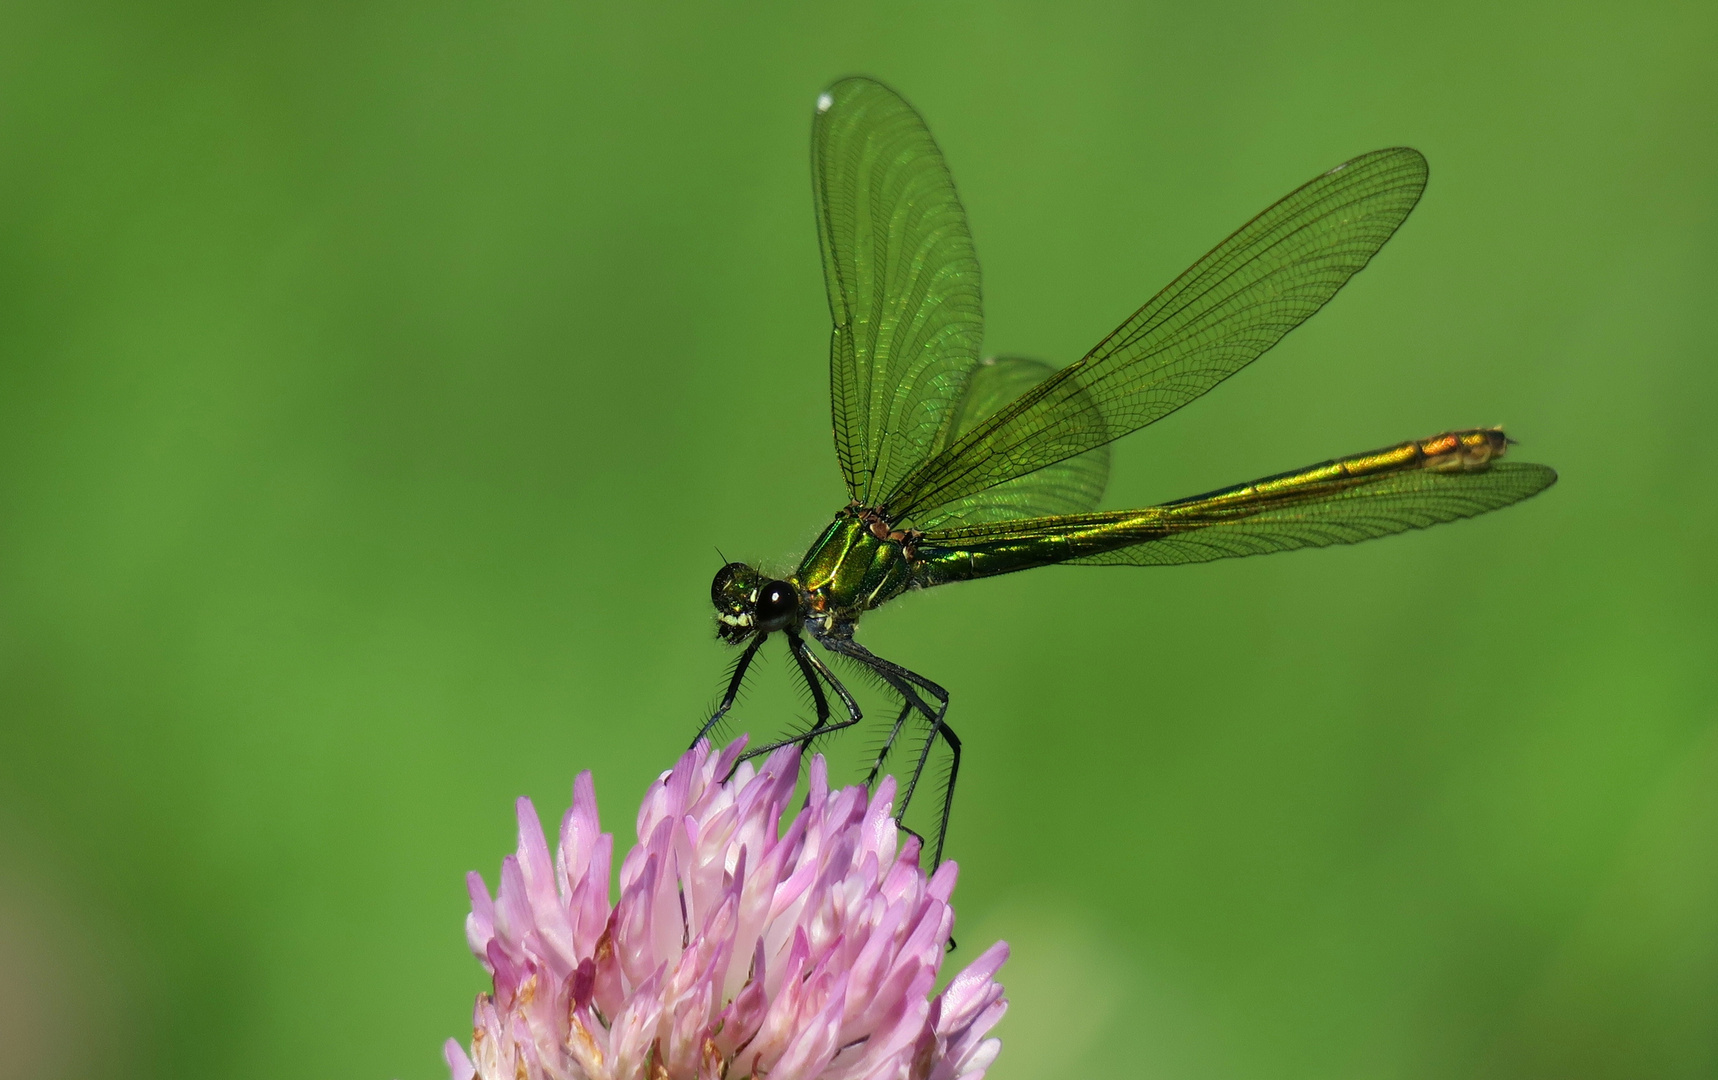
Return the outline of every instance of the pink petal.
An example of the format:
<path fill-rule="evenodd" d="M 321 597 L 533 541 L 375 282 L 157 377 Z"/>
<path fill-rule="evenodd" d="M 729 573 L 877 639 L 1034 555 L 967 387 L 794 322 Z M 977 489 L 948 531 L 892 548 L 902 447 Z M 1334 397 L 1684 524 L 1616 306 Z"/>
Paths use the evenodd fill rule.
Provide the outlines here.
<path fill-rule="evenodd" d="M 493 903 L 483 879 L 475 870 L 467 874 L 468 891 L 472 904 L 472 909 L 466 920 L 466 931 L 468 944 L 474 954 L 481 959 L 485 958 L 488 944 L 494 935 Z"/>
<path fill-rule="evenodd" d="M 834 1057 L 839 1047 L 838 1036 L 845 1003 L 846 974 L 828 973 L 820 981 L 815 997 L 822 998 L 822 1007 L 810 1016 L 802 1016 L 797 1033 L 770 1073 L 770 1080 L 812 1080 Z M 816 998 L 810 1003 L 815 1007 Z"/>
<path fill-rule="evenodd" d="M 765 990 L 765 960 L 760 942 L 754 954 L 751 978 L 719 1018 L 720 1031 L 716 1037 L 718 1048 L 725 1055 L 731 1057 L 744 1045 L 752 1041 L 760 1027 L 769 1003 Z"/>
<path fill-rule="evenodd" d="M 449 1038 L 444 1045 L 444 1059 L 450 1070 L 452 1080 L 472 1080 L 476 1073 L 475 1067 L 468 1058 L 464 1049 L 457 1040 Z"/>
<path fill-rule="evenodd" d="M 950 1025 L 964 1022 L 964 1016 L 983 1004 L 991 988 L 1001 989 L 991 980 L 1009 956 L 1009 945 L 1004 941 L 997 941 L 953 978 L 943 992 L 943 1018 Z"/>
<path fill-rule="evenodd" d="M 612 1075 L 622 1078 L 638 1076 L 656 1037 L 661 1011 L 661 1003 L 657 993 L 661 975 L 660 970 L 639 987 L 621 1013 L 615 1019 L 609 1034 L 612 1051 Z"/>
<path fill-rule="evenodd" d="M 531 800 L 521 796 L 516 802 L 519 842 L 518 861 L 526 889 L 526 897 L 533 908 L 540 912 L 545 912 L 557 906 L 552 864 L 541 822 Z"/>

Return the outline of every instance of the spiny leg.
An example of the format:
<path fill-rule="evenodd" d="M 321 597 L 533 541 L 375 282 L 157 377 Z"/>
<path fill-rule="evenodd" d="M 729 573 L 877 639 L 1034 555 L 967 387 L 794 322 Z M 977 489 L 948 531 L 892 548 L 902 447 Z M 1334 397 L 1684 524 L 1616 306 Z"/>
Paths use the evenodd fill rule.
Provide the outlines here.
<path fill-rule="evenodd" d="M 817 693 L 814 681 L 814 698 L 824 705 L 813 728 L 798 735 L 747 751 L 735 762 L 751 759 L 790 745 L 807 745 L 814 739 L 858 724 L 864 717 L 855 699 L 835 675 L 806 645 L 798 635 L 789 635 L 789 648 L 804 671 L 808 669 L 825 680 L 841 699 L 849 718 L 834 724 L 827 724 L 827 703 Z"/>
<path fill-rule="evenodd" d="M 916 710 L 929 719 L 935 715 L 932 709 L 924 703 L 913 685 L 892 672 L 867 665 L 869 670 L 897 693 L 903 700 L 902 709 L 882 747 L 866 780 L 867 788 L 874 784 L 908 717 Z M 928 847 L 920 834 L 905 823 L 905 815 L 917 781 L 916 772 L 900 797 L 895 819 L 899 828 L 919 841 L 921 850 Z M 938 848 L 940 853 L 941 841 L 939 837 Z"/>
<path fill-rule="evenodd" d="M 937 834 L 938 839 L 933 866 L 940 864 L 941 857 L 952 806 L 953 792 L 960 764 L 961 743 L 958 737 L 946 723 L 939 719 L 926 737 L 908 789 L 909 794 L 922 775 L 937 737 L 941 736 L 951 753 L 951 761 L 945 784 L 941 816 Z"/>
<path fill-rule="evenodd" d="M 938 712 L 927 705 L 917 692 L 914 684 L 900 677 L 891 671 L 867 665 L 873 673 L 900 696 L 903 701 L 903 707 L 881 748 L 866 781 L 868 787 L 874 782 L 899 735 L 907 718 L 913 711 L 917 711 L 933 722 Z M 905 794 L 901 809 L 903 813 L 912 793 L 910 785 Z M 906 830 L 916 836 L 910 828 Z"/>
<path fill-rule="evenodd" d="M 911 684 L 887 671 L 873 671 L 875 675 L 898 694 L 903 703 L 895 723 L 871 767 L 871 773 L 866 778 L 866 786 L 872 786 L 883 769 L 883 763 L 900 735 L 900 729 L 914 713 L 921 713 L 927 719 L 931 719 L 931 729 L 926 737 L 926 753 L 936 738 L 935 714 Z M 907 807 L 912 801 L 912 792 L 919 784 L 919 774 L 924 772 L 924 752 L 920 752 L 917 766 L 900 793 L 900 807 L 895 812 L 895 826 L 919 842 L 921 853 L 929 846 L 914 828 L 907 823 Z M 936 861 L 930 866 L 935 869 L 936 862 L 941 862 L 943 839 L 941 832 L 936 835 Z M 941 829 L 948 829 L 948 814 L 945 806 Z"/>
<path fill-rule="evenodd" d="M 906 811 L 927 763 L 931 747 L 939 736 L 951 751 L 951 763 L 940 816 L 932 866 L 940 864 L 961 756 L 961 741 L 944 719 L 949 705 L 949 694 L 941 686 L 914 672 L 890 661 L 884 660 L 850 639 L 832 637 L 819 639 L 827 647 L 868 667 L 901 693 L 909 706 L 915 707 L 926 717 L 932 728 L 902 796 L 897 821 L 904 821 Z M 938 706 L 932 710 L 914 690 L 915 686 L 936 700 Z"/>
<path fill-rule="evenodd" d="M 816 713 L 816 721 L 811 731 L 816 732 L 828 723 L 830 712 L 829 705 L 815 668 L 811 665 L 809 656 L 803 640 L 796 631 L 786 631 L 788 637 L 790 654 L 795 661 L 811 693 Z"/>
<path fill-rule="evenodd" d="M 700 729 L 692 743 L 693 748 L 718 724 L 734 704 L 744 679 L 747 670 L 761 645 L 768 635 L 761 633 L 752 639 L 736 662 L 726 690 L 719 705 L 711 717 Z"/>
<path fill-rule="evenodd" d="M 873 765 L 865 781 L 867 787 L 873 786 L 882 770 L 907 718 L 914 710 L 915 706 L 913 702 L 904 700 L 903 706 L 887 737 L 879 749 Z"/>
<path fill-rule="evenodd" d="M 866 779 L 866 786 L 871 787 L 875 782 L 907 718 L 916 710 L 929 718 L 932 713 L 911 685 L 884 672 L 875 672 L 884 682 L 901 695 L 904 704 Z M 919 841 L 921 851 L 928 849 L 923 836 L 904 822 L 918 776 L 916 771 L 899 797 L 899 804 L 894 816 L 898 828 Z M 942 843 L 940 835 L 936 847 L 940 855 Z M 934 726 L 927 738 L 935 739 Z M 924 768 L 921 761 L 919 769 Z"/>

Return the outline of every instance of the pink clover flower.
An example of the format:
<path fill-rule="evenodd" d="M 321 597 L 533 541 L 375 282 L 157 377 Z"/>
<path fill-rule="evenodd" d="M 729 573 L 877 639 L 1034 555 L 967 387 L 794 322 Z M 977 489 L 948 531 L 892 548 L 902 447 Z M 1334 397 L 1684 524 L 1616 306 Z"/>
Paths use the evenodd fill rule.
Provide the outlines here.
<path fill-rule="evenodd" d="M 999 941 L 930 998 L 955 918 L 950 902 L 958 867 L 946 861 L 928 878 L 918 865 L 919 843 L 890 817 L 896 782 L 887 776 L 871 795 L 861 786 L 830 790 L 823 757 L 812 758 L 806 802 L 784 831 L 780 823 L 801 769 L 797 749 L 777 750 L 760 769 L 742 762 L 743 738 L 718 753 L 702 742 L 651 785 L 637 817 L 638 842 L 621 865 L 618 903 L 609 901 L 613 836 L 601 832 L 590 772 L 577 776 L 553 861 L 532 802 L 518 800 L 519 849 L 505 858 L 494 899 L 477 873 L 470 874 L 469 945 L 493 978 L 493 991 L 477 998 L 471 1052 L 449 1039 L 444 1052 L 454 1080 L 980 1080 L 1001 1047 L 988 1033 L 1008 1006 L 996 974 L 1009 950 Z"/>

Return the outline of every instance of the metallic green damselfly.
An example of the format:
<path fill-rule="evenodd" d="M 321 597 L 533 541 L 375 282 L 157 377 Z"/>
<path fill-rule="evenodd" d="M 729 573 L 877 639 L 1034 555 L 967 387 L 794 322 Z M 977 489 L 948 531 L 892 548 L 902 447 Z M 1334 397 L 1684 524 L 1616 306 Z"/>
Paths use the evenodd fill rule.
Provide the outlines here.
<path fill-rule="evenodd" d="M 1047 565 L 1165 565 L 1350 543 L 1474 516 L 1526 499 L 1557 480 L 1546 465 L 1500 461 L 1510 442 L 1497 427 L 1455 430 L 1142 509 L 1097 511 L 1109 473 L 1108 443 L 1170 414 L 1246 366 L 1325 304 L 1387 241 L 1417 203 L 1428 177 L 1422 154 L 1402 147 L 1365 153 L 1312 179 L 1259 214 L 1202 257 L 1075 363 L 1059 369 L 1033 358 L 983 356 L 979 269 L 964 213 L 942 155 L 920 115 L 893 90 L 869 78 L 848 78 L 818 97 L 811 140 L 815 209 L 833 325 L 830 350 L 832 416 L 837 456 L 851 498 L 789 576 L 777 579 L 737 561 L 723 566 L 711 586 L 720 638 L 743 649 L 701 738 L 729 713 L 762 642 L 780 632 L 817 714 L 805 732 L 749 753 L 810 741 L 860 723 L 863 712 L 843 682 L 807 640 L 870 671 L 901 700 L 867 780 L 873 783 L 909 723 L 919 737 L 895 814 L 903 820 L 936 745 L 946 746 L 949 764 L 931 850 L 940 862 L 962 745 L 947 721 L 949 694 L 934 681 L 873 654 L 853 638 L 861 615 L 908 591 Z"/>

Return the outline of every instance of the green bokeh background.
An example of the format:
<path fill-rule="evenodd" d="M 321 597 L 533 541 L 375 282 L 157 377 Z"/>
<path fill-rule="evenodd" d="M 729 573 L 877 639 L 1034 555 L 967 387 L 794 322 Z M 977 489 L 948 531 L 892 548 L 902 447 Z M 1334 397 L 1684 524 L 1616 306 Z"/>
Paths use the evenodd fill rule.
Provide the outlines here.
<path fill-rule="evenodd" d="M 1366 274 L 1250 372 L 1118 449 L 1110 506 L 1159 500 L 1445 428 L 1501 422 L 1563 482 L 1508 513 L 1367 546 L 1170 570 L 1054 569 L 912 597 L 866 621 L 864 641 L 951 686 L 968 756 L 949 849 L 962 865 L 960 962 L 1000 935 L 1016 944 L 996 1078 L 1707 1077 L 1718 1075 L 1718 614 L 1714 329 L 1718 329 L 1718 9 L 1709 3 L 598 5 L 554 1 L 271 4 L 17 0 L 0 9 L 0 1014 L 0 1077 L 435 1077 L 483 979 L 461 939 L 466 869 L 494 876 L 520 792 L 558 818 L 576 770 L 594 768 L 608 821 L 624 834 L 643 787 L 683 745 L 721 677 L 706 594 L 717 555 L 791 561 L 844 499 L 828 438 L 823 297 L 805 161 L 812 98 L 834 76 L 867 71 L 895 84 L 929 116 L 962 190 L 985 271 L 989 348 L 1071 361 L 1193 258 L 1279 194 L 1358 151 L 1406 142 L 1433 163 L 1427 198 Z M 776 657 L 744 718 L 778 726 L 796 710 Z"/>

